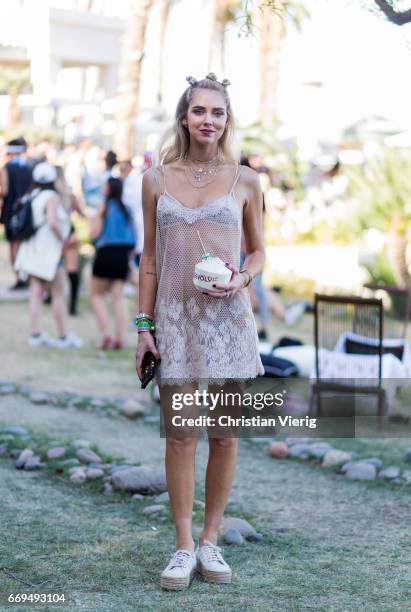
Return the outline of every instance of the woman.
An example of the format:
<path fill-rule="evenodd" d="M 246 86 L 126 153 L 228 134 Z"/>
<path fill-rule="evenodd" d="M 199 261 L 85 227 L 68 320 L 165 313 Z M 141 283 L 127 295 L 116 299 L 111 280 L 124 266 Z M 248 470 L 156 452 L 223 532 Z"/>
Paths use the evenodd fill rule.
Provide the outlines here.
<path fill-rule="evenodd" d="M 34 189 L 31 203 L 34 226 L 38 228 L 36 232 L 29 240 L 22 242 L 18 251 L 15 266 L 16 271 L 30 275 L 30 322 L 31 334 L 28 340 L 29 345 L 34 347 L 43 346 L 53 346 L 59 348 L 80 348 L 84 343 L 73 334 L 67 334 L 66 310 L 64 296 L 64 271 L 62 255 L 64 243 L 68 236 L 70 229 L 70 221 L 55 186 L 57 175 L 56 168 L 45 161 L 35 166 L 33 173 Z M 47 287 L 48 283 L 51 294 L 52 309 L 59 336 L 56 340 L 51 339 L 46 333 L 42 332 L 40 322 L 44 291 Z"/>
<path fill-rule="evenodd" d="M 207 381 L 209 393 L 243 392 L 244 381 L 264 373 L 258 350 L 257 332 L 246 287 L 262 269 L 264 261 L 262 227 L 262 197 L 257 173 L 233 162 L 227 145 L 234 121 L 227 91 L 228 81 L 218 82 L 214 73 L 199 81 L 188 76 L 189 85 L 178 102 L 175 118 L 173 145 L 160 150 L 161 166 L 147 170 L 143 180 L 144 246 L 140 266 L 140 312 L 136 319 L 139 333 L 136 357 L 136 370 L 141 380 L 143 355 L 149 350 L 161 361 L 157 371 L 161 405 L 165 422 L 169 427 L 174 394 L 194 393 L 199 382 Z M 194 497 L 194 464 L 197 438 L 195 429 L 168 428 L 166 444 L 166 475 L 176 532 L 176 550 L 161 576 L 161 587 L 168 589 L 186 588 L 196 570 L 211 582 L 231 582 L 231 570 L 217 546 L 217 533 L 229 495 L 234 475 L 238 440 L 234 437 L 217 437 L 209 430 L 209 457 L 206 476 L 205 522 L 196 553 L 192 536 L 192 513 Z M 215 290 L 202 293 L 193 286 L 194 267 L 201 258 L 200 237 L 208 251 L 221 259 L 232 272 L 230 281 L 227 285 L 215 283 Z M 243 271 L 239 271 L 240 244 L 243 227 L 248 253 Z M 151 332 L 155 326 L 156 345 Z"/>
<path fill-rule="evenodd" d="M 130 255 L 135 245 L 135 233 L 134 224 L 131 212 L 124 204 L 122 200 L 122 181 L 117 178 L 110 177 L 104 187 L 105 202 L 94 217 L 90 221 L 91 238 L 95 241 L 96 253 L 93 265 L 91 287 L 91 302 L 102 337 L 99 347 L 102 350 L 122 350 L 125 345 L 124 340 L 126 321 L 126 309 L 124 295 L 124 286 L 129 270 L 129 261 Z M 110 332 L 110 323 L 103 295 L 108 292 L 112 295 L 115 333 L 113 338 Z"/>

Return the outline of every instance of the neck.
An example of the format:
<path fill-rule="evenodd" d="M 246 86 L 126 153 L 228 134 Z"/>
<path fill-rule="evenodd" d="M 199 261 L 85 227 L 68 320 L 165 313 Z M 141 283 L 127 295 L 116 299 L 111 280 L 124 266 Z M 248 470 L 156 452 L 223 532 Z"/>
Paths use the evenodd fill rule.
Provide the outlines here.
<path fill-rule="evenodd" d="M 198 161 L 208 161 L 215 158 L 218 153 L 218 145 L 207 145 L 203 146 L 194 142 L 190 144 L 187 154 L 188 159 Z"/>

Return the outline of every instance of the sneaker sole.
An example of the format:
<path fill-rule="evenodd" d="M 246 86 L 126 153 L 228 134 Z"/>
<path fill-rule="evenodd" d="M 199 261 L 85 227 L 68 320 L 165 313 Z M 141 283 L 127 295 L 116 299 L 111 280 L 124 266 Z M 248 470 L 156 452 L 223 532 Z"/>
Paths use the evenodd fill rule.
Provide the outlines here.
<path fill-rule="evenodd" d="M 187 588 L 190 586 L 195 574 L 196 570 L 194 568 L 188 577 L 184 578 L 161 577 L 160 584 L 161 588 L 165 590 L 182 590 Z"/>
<path fill-rule="evenodd" d="M 231 568 L 229 571 L 221 572 L 206 570 L 200 561 L 198 563 L 198 570 L 197 570 L 204 579 L 205 580 L 212 583 L 230 583 L 232 580 L 232 573 Z"/>

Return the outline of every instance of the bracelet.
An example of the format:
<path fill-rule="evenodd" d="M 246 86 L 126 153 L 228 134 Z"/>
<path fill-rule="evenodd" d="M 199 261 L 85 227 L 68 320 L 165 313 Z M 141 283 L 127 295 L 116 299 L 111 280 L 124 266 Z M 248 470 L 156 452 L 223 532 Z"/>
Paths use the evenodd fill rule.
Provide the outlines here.
<path fill-rule="evenodd" d="M 142 319 L 148 319 L 152 321 L 153 321 L 153 317 L 145 313 L 141 312 L 139 313 L 137 313 L 135 317 L 135 320 Z"/>
<path fill-rule="evenodd" d="M 252 274 L 248 269 L 244 268 L 239 271 L 239 273 L 246 273 L 248 276 L 247 282 L 245 283 L 244 288 L 249 286 L 253 279 L 253 275 Z"/>

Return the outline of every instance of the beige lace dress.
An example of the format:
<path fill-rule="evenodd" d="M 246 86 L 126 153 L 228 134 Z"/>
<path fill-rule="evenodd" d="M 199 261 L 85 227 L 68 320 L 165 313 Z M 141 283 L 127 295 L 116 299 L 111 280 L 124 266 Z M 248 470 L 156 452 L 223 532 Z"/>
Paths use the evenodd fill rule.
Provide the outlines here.
<path fill-rule="evenodd" d="M 244 381 L 265 373 L 259 354 L 257 330 L 247 289 L 242 289 L 233 296 L 225 298 L 215 298 L 199 292 L 193 284 L 194 266 L 201 260 L 202 250 L 197 233 L 199 231 L 207 251 L 238 268 L 240 263 L 240 246 L 242 230 L 242 205 L 237 201 L 234 192 L 240 169 L 237 165 L 235 177 L 229 193 L 214 199 L 197 208 L 191 208 L 181 203 L 167 191 L 166 182 L 167 171 L 165 166 L 161 168 L 162 192 L 158 199 L 156 219 L 156 261 L 158 286 L 154 313 L 156 326 L 156 341 L 162 360 L 157 372 L 158 385 L 174 385 L 200 381 L 204 383 L 221 385 L 231 381 Z"/>

